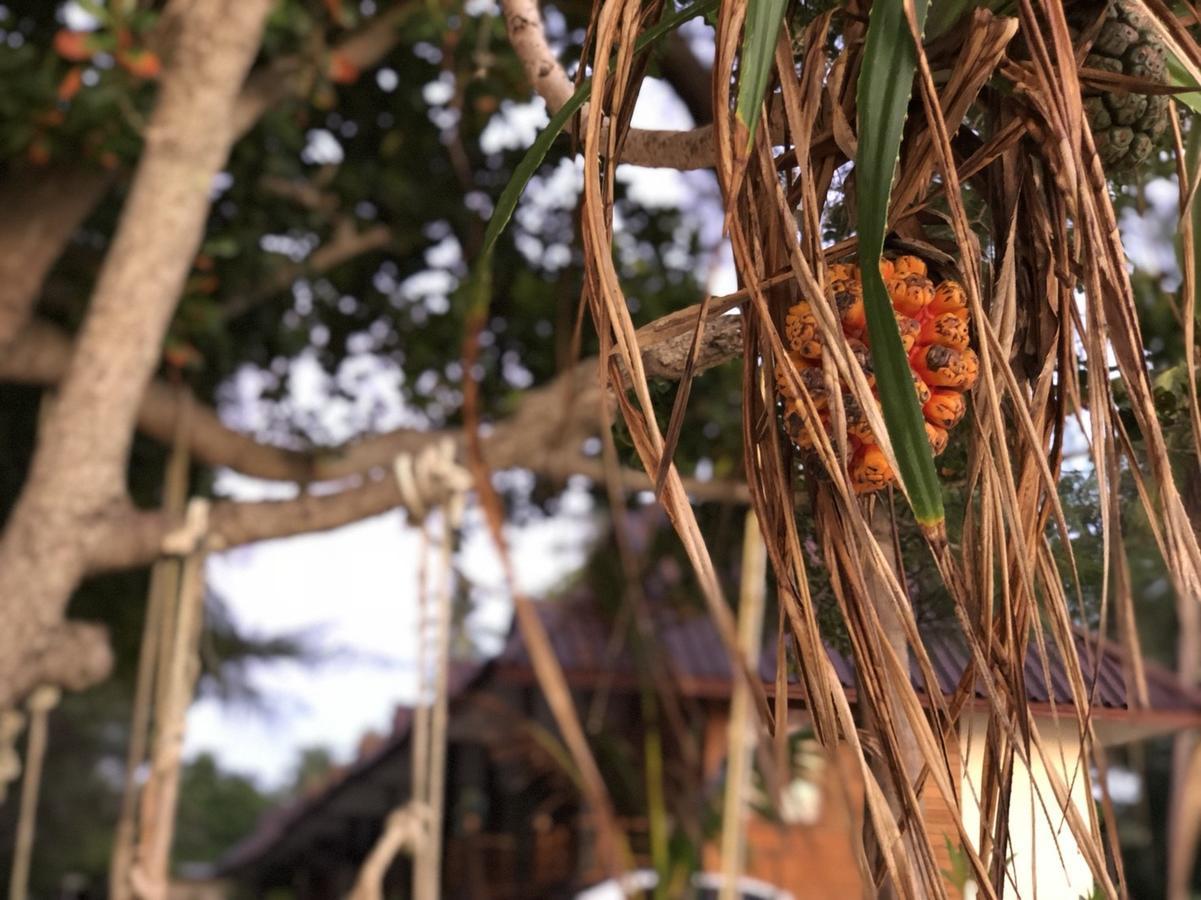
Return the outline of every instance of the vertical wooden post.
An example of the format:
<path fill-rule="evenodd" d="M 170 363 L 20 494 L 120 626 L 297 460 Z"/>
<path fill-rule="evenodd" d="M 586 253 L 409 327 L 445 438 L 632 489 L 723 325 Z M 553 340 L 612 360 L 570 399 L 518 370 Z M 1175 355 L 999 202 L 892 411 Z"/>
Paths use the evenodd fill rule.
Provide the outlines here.
<path fill-rule="evenodd" d="M 755 727 L 748 687 L 743 679 L 734 678 L 727 734 L 727 764 L 723 806 L 721 844 L 721 864 L 722 882 L 718 900 L 734 900 L 745 857 L 745 822 L 746 799 L 751 779 L 751 733 Z M 766 549 L 753 509 L 746 512 L 738 616 L 739 648 L 746 656 L 753 672 L 757 672 L 766 593 Z"/>
<path fill-rule="evenodd" d="M 166 654 L 179 592 L 181 564 L 179 558 L 162 556 L 152 566 L 147 595 L 147 606 L 138 661 L 138 668 L 122 798 L 109 872 L 109 900 L 131 900 L 133 893 L 131 878 L 137 834 L 137 818 L 140 789 L 138 782 L 139 771 L 145 761 L 150 740 L 151 722 L 157 708 L 156 694 L 161 694 L 163 658 Z M 163 483 L 162 502 L 163 513 L 171 520 L 181 519 L 185 513 L 189 483 L 190 455 L 187 442 L 191 413 L 191 394 L 182 388 L 179 392 L 180 410 L 175 426 L 174 440 Z"/>
<path fill-rule="evenodd" d="M 36 829 L 36 820 L 42 772 L 47 740 L 47 722 L 49 711 L 58 704 L 61 694 L 57 687 L 43 686 L 36 689 L 30 696 L 27 702 L 30 720 L 26 752 L 25 768 L 21 794 L 21 804 L 9 886 L 9 900 L 26 900 L 29 874 Z"/>
<path fill-rule="evenodd" d="M 199 669 L 198 646 L 203 626 L 204 570 L 206 560 L 207 502 L 198 498 L 189 505 L 186 540 L 192 543 L 183 562 L 177 599 L 171 619 L 172 631 L 161 636 L 158 696 L 150 772 L 141 800 L 138 832 L 130 881 L 134 896 L 148 900 L 160 900 L 166 894 L 182 763 L 182 752 L 187 712 L 191 704 Z"/>

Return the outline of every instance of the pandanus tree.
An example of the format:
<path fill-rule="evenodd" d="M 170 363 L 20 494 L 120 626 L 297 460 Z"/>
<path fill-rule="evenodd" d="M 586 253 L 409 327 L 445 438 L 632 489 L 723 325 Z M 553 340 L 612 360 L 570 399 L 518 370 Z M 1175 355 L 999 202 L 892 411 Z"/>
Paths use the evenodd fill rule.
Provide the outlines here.
<path fill-rule="evenodd" d="M 702 2 L 682 13 L 661 3 L 609 2 L 594 5 L 585 59 L 572 86 L 543 39 L 536 3 L 507 0 L 508 30 L 531 79 L 556 114 L 547 133 L 570 128 L 585 158 L 580 230 L 587 264 L 583 295 L 610 365 L 604 373 L 638 454 L 686 549 L 703 592 L 734 659 L 738 656 L 726 603 L 672 459 L 696 361 L 713 318 L 737 303 L 742 323 L 744 467 L 753 507 L 761 524 L 813 728 L 825 747 L 850 743 L 867 782 L 866 818 L 876 884 L 898 896 L 943 896 L 946 888 L 923 822 L 919 792 L 933 790 L 961 817 L 968 799 L 949 773 L 965 698 L 982 690 L 990 751 L 978 795 L 979 834 L 959 826 L 967 868 L 983 896 L 1006 891 L 1010 792 L 1015 770 L 1045 762 L 1054 751 L 1028 710 L 1023 672 L 1028 659 L 1066 658 L 1073 702 L 1064 708 L 1083 758 L 1106 771 L 1090 717 L 1091 684 L 1073 636 L 1081 588 L 1057 486 L 1069 427 L 1082 427 L 1100 492 L 1104 555 L 1101 620 L 1117 622 L 1130 651 L 1132 686 L 1140 677 L 1118 483 L 1133 474 L 1186 623 L 1199 596 L 1201 560 L 1159 419 L 1113 199 L 1163 157 L 1178 161 L 1185 274 L 1180 304 L 1186 344 L 1188 407 L 1194 438 L 1201 430 L 1193 367 L 1196 280 L 1191 213 L 1197 174 L 1190 114 L 1170 95 L 1195 82 L 1201 52 L 1190 31 L 1191 15 L 1154 0 L 1099 4 L 1048 1 L 1001 4 L 877 0 L 873 3 Z M 666 430 L 656 420 L 628 301 L 612 262 L 612 190 L 619 161 L 717 168 L 739 280 L 737 295 L 704 302 L 696 313 L 692 349 Z M 629 127 L 654 33 L 689 15 L 705 14 L 716 24 L 713 127 L 669 135 Z M 944 700 L 914 617 L 905 572 L 936 569 L 971 659 L 957 695 Z M 1108 805 L 1073 809 L 1070 784 L 1053 777 L 1039 802 L 1060 810 L 1103 895 L 1125 891 Z M 864 716 L 855 722 L 822 648 L 804 543 L 818 543 L 855 656 Z M 922 550 L 899 560 L 893 536 L 906 529 L 921 532 Z M 762 740 L 782 726 L 758 695 Z M 949 442 L 963 450 L 962 466 L 935 463 Z M 925 710 L 908 678 L 911 665 L 930 689 Z M 797 503 L 811 511 L 812 532 L 798 531 Z"/>
<path fill-rule="evenodd" d="M 1197 134 L 1186 88 L 1201 84 L 1193 9 L 1152 0 L 1114 2 L 911 0 L 836 3 L 609 0 L 592 4 L 574 83 L 547 38 L 537 0 L 506 0 L 499 7 L 517 61 L 553 117 L 511 176 L 467 145 L 520 80 L 514 58 L 487 50 L 500 28 L 481 4 L 370 3 L 164 2 L 89 4 L 100 28 L 73 32 L 44 4 L 14 17 L 5 48 L 3 207 L 0 211 L 0 378 L 58 389 L 36 418 L 37 444 L 5 506 L 0 563 L 0 709 L 17 704 L 40 684 L 84 689 L 106 675 L 112 660 L 102 632 L 64 616 L 82 579 L 152 563 L 181 524 L 170 511 L 135 507 L 127 479 L 135 432 L 188 446 L 196 462 L 302 486 L 292 500 L 213 503 L 206 528 L 213 549 L 333 527 L 407 504 L 387 470 L 395 456 L 452 436 L 499 540 L 503 516 L 487 468 L 523 467 L 555 478 L 576 470 L 656 492 L 756 711 L 761 764 L 782 746 L 783 723 L 738 648 L 733 615 L 691 501 L 716 486 L 683 479 L 675 462 L 696 448 L 687 413 L 728 405 L 692 385 L 699 371 L 741 356 L 740 422 L 703 440 L 741 448 L 745 485 L 723 495 L 750 500 L 761 530 L 808 715 L 821 745 L 846 749 L 866 782 L 867 879 L 904 898 L 946 894 L 919 798 L 934 793 L 954 812 L 965 870 L 986 897 L 1007 892 L 1013 773 L 1049 764 L 1055 750 L 1026 705 L 1026 662 L 1063 658 L 1073 701 L 1058 711 L 1086 763 L 1050 780 L 1039 803 L 1056 811 L 1103 895 L 1125 890 L 1108 803 L 1076 805 L 1106 766 L 1089 711 L 1094 687 L 1074 636 L 1084 593 L 1058 485 L 1066 444 L 1083 440 L 1100 498 L 1102 564 L 1099 621 L 1126 641 L 1134 694 L 1141 683 L 1120 484 L 1132 481 L 1178 602 L 1183 664 L 1198 664 L 1201 553 L 1172 465 L 1201 445 L 1195 367 Z M 317 317 L 326 356 L 348 355 L 353 340 L 398 357 L 413 382 L 434 373 L 424 412 L 444 429 L 393 428 L 340 447 L 280 447 L 234 431 L 202 405 L 243 360 L 269 367 L 310 324 Z M 640 290 L 636 322 L 632 268 L 613 258 L 634 218 L 620 215 L 619 163 L 716 171 L 740 288 L 680 310 L 692 282 Z M 582 307 L 590 313 L 600 361 L 572 367 L 574 310 L 562 306 L 555 364 L 531 361 L 548 340 L 520 303 L 522 259 L 502 237 L 531 178 L 564 132 L 584 161 L 578 222 Z M 1173 449 L 1164 435 L 1115 207 L 1153 166 L 1177 173 L 1184 282 L 1175 305 L 1184 346 Z M 630 127 L 643 78 L 676 27 L 703 15 L 714 31 L 712 84 L 688 96 L 713 122 L 683 133 Z M 453 231 L 473 272 L 441 313 L 395 308 L 389 283 L 427 268 L 419 252 Z M 519 595 L 517 613 L 588 798 L 605 821 L 605 787 L 537 623 Z M 944 595 L 970 661 L 958 692 L 944 698 L 912 609 L 917 585 Z M 487 432 L 478 423 L 502 396 L 481 376 L 511 352 L 554 382 L 529 392 Z M 971 797 L 951 769 L 966 707 L 981 713 L 989 750 Z M 620 449 L 605 441 L 605 461 L 551 452 L 616 424 L 644 474 L 620 469 Z M 304 131 L 315 121 L 334 129 L 356 150 L 345 166 L 305 160 Z M 858 675 L 856 710 L 822 650 L 832 628 L 852 649 Z M 383 112 L 359 76 L 387 58 L 395 96 Z M 287 230 L 297 264 L 265 266 L 255 248 Z M 442 76 L 462 89 L 427 104 L 416 85 Z M 54 298 L 49 274 L 65 247 L 75 274 Z M 680 382 L 662 428 L 662 380 Z M 1180 835 L 1189 835 L 1189 801 L 1179 803 Z M 437 195 L 464 196 L 451 211 Z M 1197 762 L 1182 748 L 1178 771 Z"/>

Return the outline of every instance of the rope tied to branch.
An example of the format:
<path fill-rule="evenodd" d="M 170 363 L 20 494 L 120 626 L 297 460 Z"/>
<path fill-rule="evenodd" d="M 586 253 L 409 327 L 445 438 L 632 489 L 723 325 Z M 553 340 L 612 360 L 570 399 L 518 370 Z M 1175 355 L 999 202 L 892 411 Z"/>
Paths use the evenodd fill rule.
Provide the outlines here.
<path fill-rule="evenodd" d="M 455 442 L 450 437 L 431 444 L 415 454 L 403 453 L 394 459 L 394 474 L 404 504 L 414 521 L 424 521 L 434 507 L 441 506 L 456 527 L 461 519 L 466 494 L 473 484 L 470 473 L 456 462 Z"/>
<path fill-rule="evenodd" d="M 163 555 L 186 557 L 202 549 L 214 549 L 210 546 L 209 525 L 210 503 L 206 498 L 194 498 L 188 503 L 183 524 L 178 528 L 170 532 L 163 538 L 161 548 Z"/>
<path fill-rule="evenodd" d="M 469 472 L 457 463 L 455 441 L 446 438 L 414 454 L 401 454 L 393 461 L 397 487 L 412 522 L 419 523 L 423 539 L 419 583 L 419 698 L 415 707 L 411 732 L 411 799 L 388 815 L 385 828 L 361 866 L 348 900 L 381 900 L 384 877 L 395 856 L 406 849 L 413 856 L 412 895 L 417 900 L 435 900 L 439 897 L 448 705 L 448 675 L 452 564 L 456 532 L 464 512 L 466 495 L 473 483 Z M 431 699 L 425 649 L 428 605 L 425 560 L 430 540 L 425 522 L 434 508 L 441 508 L 440 577 L 437 593 L 433 695 Z"/>

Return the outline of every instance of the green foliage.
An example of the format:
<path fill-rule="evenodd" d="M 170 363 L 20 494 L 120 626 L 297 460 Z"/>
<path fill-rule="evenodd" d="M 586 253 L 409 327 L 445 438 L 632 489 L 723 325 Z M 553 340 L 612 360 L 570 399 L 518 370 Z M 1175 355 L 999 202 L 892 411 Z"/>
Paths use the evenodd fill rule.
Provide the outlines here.
<path fill-rule="evenodd" d="M 210 754 L 204 753 L 187 763 L 181 774 L 179 809 L 176 824 L 176 836 L 173 854 L 177 865 L 198 862 L 211 863 L 240 839 L 251 832 L 258 819 L 278 799 L 261 791 L 251 779 L 222 771 Z"/>
<path fill-rule="evenodd" d="M 949 835 L 944 835 L 944 841 L 950 863 L 949 868 L 941 871 L 949 884 L 955 887 L 962 893 L 971 879 L 971 869 L 967 854 L 961 846 L 953 843 Z"/>
<path fill-rule="evenodd" d="M 942 496 L 920 407 L 912 387 L 910 372 L 887 289 L 878 270 L 886 234 L 889 201 L 916 67 L 916 53 L 903 5 L 899 1 L 872 4 L 864 51 L 865 59 L 858 81 L 858 151 L 855 165 L 857 184 L 858 255 L 866 310 L 870 349 L 884 418 L 899 470 L 917 520 L 926 527 L 941 524 L 944 519 Z M 924 22 L 928 4 L 926 0 L 914 4 L 919 30 Z"/>
<path fill-rule="evenodd" d="M 737 119 L 747 130 L 747 150 L 752 145 L 764 102 L 764 97 L 774 66 L 775 48 L 780 25 L 784 15 L 787 0 L 747 0 L 744 36 L 739 65 L 739 81 L 736 114 Z"/>

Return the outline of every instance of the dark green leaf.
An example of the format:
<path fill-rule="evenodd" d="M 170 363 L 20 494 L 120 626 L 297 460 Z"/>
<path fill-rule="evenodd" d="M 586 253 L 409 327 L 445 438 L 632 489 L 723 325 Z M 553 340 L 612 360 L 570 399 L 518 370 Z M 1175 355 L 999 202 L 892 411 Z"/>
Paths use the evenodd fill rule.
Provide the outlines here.
<path fill-rule="evenodd" d="M 742 51 L 740 58 L 739 83 L 736 116 L 748 129 L 747 146 L 752 142 L 761 112 L 764 96 L 773 66 L 776 41 L 786 4 L 785 0 L 748 0 Z"/>
<path fill-rule="evenodd" d="M 858 152 L 856 163 L 859 241 L 858 248 L 872 358 L 886 427 L 917 521 L 924 526 L 938 526 L 944 519 L 942 499 L 931 450 L 888 292 L 879 271 L 887 223 L 889 202 L 916 66 L 916 54 L 902 0 L 878 0 L 872 5 L 858 86 Z M 927 0 L 917 0 L 916 9 L 919 26 L 925 23 Z"/>

